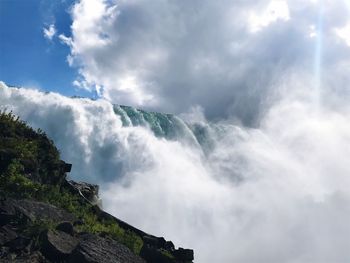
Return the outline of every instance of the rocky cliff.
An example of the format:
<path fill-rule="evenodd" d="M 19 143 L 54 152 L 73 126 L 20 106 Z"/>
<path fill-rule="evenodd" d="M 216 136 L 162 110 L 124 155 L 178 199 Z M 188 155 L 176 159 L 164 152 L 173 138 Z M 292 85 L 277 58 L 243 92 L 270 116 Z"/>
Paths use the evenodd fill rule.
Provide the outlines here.
<path fill-rule="evenodd" d="M 85 183 L 66 180 L 66 176 L 72 166 L 59 159 L 59 152 L 51 141 L 42 130 L 35 131 L 10 113 L 0 112 L 0 262 L 154 262 L 158 263 L 167 262 L 193 262 L 193 250 L 180 248 L 176 249 L 172 242 L 146 233 L 103 211 L 98 205 L 98 186 Z"/>

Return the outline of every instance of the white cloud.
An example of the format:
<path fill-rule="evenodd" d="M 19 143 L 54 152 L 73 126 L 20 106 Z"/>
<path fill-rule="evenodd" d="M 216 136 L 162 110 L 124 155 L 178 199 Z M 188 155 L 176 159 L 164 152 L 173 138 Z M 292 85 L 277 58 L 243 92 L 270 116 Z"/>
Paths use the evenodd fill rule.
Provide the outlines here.
<path fill-rule="evenodd" d="M 249 22 L 251 29 L 252 32 L 256 32 L 267 26 L 272 23 L 280 20 L 281 21 L 288 21 L 290 18 L 289 10 L 287 1 L 279 0 L 271 0 L 265 8 L 259 10 L 253 11 L 249 18 L 248 22 Z"/>
<path fill-rule="evenodd" d="M 78 67 L 82 78 L 90 88 L 101 87 L 101 95 L 114 103 L 129 104 L 154 110 L 179 113 L 188 111 L 194 104 L 204 108 L 205 115 L 211 119 L 233 116 L 250 125 L 255 125 L 259 118 L 260 111 L 272 96 L 271 84 L 291 74 L 298 74 L 309 79 L 313 78 L 314 55 L 318 38 L 310 37 L 317 33 L 310 28 L 318 28 L 318 16 L 321 3 L 313 1 L 288 1 L 280 0 L 238 1 L 225 0 L 215 1 L 180 1 L 172 2 L 157 0 L 149 2 L 139 0 L 129 1 L 81 0 L 74 5 L 71 12 L 73 21 L 69 41 L 71 47 L 70 64 Z M 323 1 L 325 6 L 323 13 L 323 51 L 324 71 L 335 77 L 339 72 L 334 71 L 343 60 L 350 58 L 350 52 L 334 33 L 334 28 L 341 28 L 346 24 L 348 13 L 344 1 Z M 327 76 L 323 81 L 324 88 L 332 88 Z"/>
<path fill-rule="evenodd" d="M 348 23 L 343 27 L 341 28 L 336 28 L 335 31 L 338 36 L 345 41 L 348 46 L 350 46 L 350 22 Z"/>
<path fill-rule="evenodd" d="M 47 28 L 43 28 L 44 37 L 48 39 L 48 40 L 52 40 L 56 33 L 56 30 L 54 24 L 52 24 Z"/>
<path fill-rule="evenodd" d="M 72 39 L 68 37 L 63 34 L 61 34 L 58 36 L 61 42 L 66 45 L 71 46 L 72 46 Z"/>
<path fill-rule="evenodd" d="M 309 26 L 310 32 L 309 30 L 309 35 L 312 39 L 313 38 L 317 36 L 317 34 L 316 30 L 315 25 L 310 25 L 312 26 Z"/>

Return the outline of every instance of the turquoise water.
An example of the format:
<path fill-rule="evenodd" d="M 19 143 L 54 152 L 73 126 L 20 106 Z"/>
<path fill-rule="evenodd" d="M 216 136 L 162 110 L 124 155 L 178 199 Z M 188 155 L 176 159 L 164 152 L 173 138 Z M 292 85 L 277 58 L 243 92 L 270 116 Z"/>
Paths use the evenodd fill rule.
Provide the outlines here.
<path fill-rule="evenodd" d="M 139 126 L 148 127 L 158 138 L 164 138 L 168 140 L 185 141 L 192 144 L 200 146 L 205 153 L 213 147 L 213 139 L 212 134 L 214 129 L 214 126 L 207 123 L 187 123 L 175 115 L 152 112 L 145 111 L 128 106 L 118 105 L 114 105 L 114 110 L 116 114 L 120 116 L 123 126 Z"/>

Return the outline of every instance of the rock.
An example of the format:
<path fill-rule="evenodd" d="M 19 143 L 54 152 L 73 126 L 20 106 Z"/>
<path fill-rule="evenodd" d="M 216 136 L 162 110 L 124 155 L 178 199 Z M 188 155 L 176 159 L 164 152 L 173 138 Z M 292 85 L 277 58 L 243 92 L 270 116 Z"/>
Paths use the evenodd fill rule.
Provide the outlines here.
<path fill-rule="evenodd" d="M 159 237 L 157 238 L 158 242 L 158 248 L 165 248 L 166 241 L 163 237 Z"/>
<path fill-rule="evenodd" d="M 150 236 L 144 236 L 143 239 L 144 244 L 148 245 L 148 247 L 158 248 L 158 239 L 156 237 Z"/>
<path fill-rule="evenodd" d="M 155 248 L 151 247 L 147 245 L 144 245 L 141 250 L 140 252 L 140 256 L 148 262 L 151 263 L 175 263 L 173 262 L 175 261 L 170 258 L 161 253 L 160 251 Z"/>
<path fill-rule="evenodd" d="M 19 162 L 22 164 L 24 168 L 24 172 L 25 174 L 29 174 L 37 172 L 37 169 L 38 165 L 35 161 L 28 159 L 23 159 Z"/>
<path fill-rule="evenodd" d="M 63 172 L 67 173 L 71 172 L 72 166 L 72 164 L 66 163 L 62 161 L 63 163 Z"/>
<path fill-rule="evenodd" d="M 6 225 L 0 228 L 0 245 L 2 246 L 7 243 L 17 238 L 17 236 L 18 236 L 16 232 L 12 230 L 10 226 Z"/>
<path fill-rule="evenodd" d="M 10 260 L 8 260 L 4 259 L 3 261 L 0 262 L 9 263 L 45 263 L 49 263 L 49 261 L 47 261 L 39 251 L 36 251 L 30 254 L 26 255 L 15 256 L 17 257 Z"/>
<path fill-rule="evenodd" d="M 0 259 L 6 258 L 9 254 L 10 253 L 10 249 L 7 247 L 1 246 L 0 251 Z"/>
<path fill-rule="evenodd" d="M 192 261 L 194 258 L 194 251 L 190 249 L 184 249 L 180 247 L 178 250 L 174 250 L 172 253 L 177 260 L 182 261 Z"/>
<path fill-rule="evenodd" d="M 175 247 L 172 241 L 166 241 L 165 245 L 165 249 L 169 251 L 175 250 Z"/>
<path fill-rule="evenodd" d="M 143 236 L 143 240 L 145 244 L 146 244 L 150 247 L 159 249 L 161 248 L 165 248 L 166 242 L 166 240 L 162 237 L 157 237 L 149 235 L 145 235 L 147 236 Z"/>
<path fill-rule="evenodd" d="M 98 194 L 99 190 L 99 186 L 83 182 L 77 182 L 70 180 L 71 181 L 66 181 L 65 187 L 66 185 L 73 193 L 77 193 L 85 199 L 85 200 L 94 205 L 99 204 L 99 199 Z"/>
<path fill-rule="evenodd" d="M 41 240 L 42 244 L 41 249 L 40 249 L 44 256 L 51 260 L 55 262 L 63 262 L 68 258 L 79 243 L 78 239 L 64 232 L 60 231 L 55 231 L 49 230 L 44 232 L 41 236 Z"/>
<path fill-rule="evenodd" d="M 0 173 L 2 173 L 6 170 L 12 159 L 16 157 L 16 152 L 12 149 L 0 149 Z M 3 137 L 2 140 L 4 139 Z"/>
<path fill-rule="evenodd" d="M 31 239 L 27 237 L 19 235 L 14 239 L 6 243 L 6 247 L 7 245 L 10 249 L 10 251 L 14 252 L 24 250 L 29 251 L 29 247 L 31 243 Z"/>
<path fill-rule="evenodd" d="M 68 234 L 73 235 L 74 231 L 74 230 L 73 226 L 71 222 L 63 222 L 61 223 L 56 226 L 56 230 L 58 230 L 64 232 Z"/>
<path fill-rule="evenodd" d="M 75 220 L 73 223 L 73 226 L 77 226 L 82 225 L 84 224 L 84 220 L 82 219 L 77 219 L 79 220 Z"/>
<path fill-rule="evenodd" d="M 6 199 L 0 201 L 0 225 L 2 226 L 8 224 L 17 219 L 16 211 L 15 207 L 10 203 L 12 202 L 7 202 Z"/>
<path fill-rule="evenodd" d="M 136 255 L 125 246 L 121 244 L 116 241 L 109 238 L 105 238 L 95 235 L 86 233 L 80 236 L 80 243 L 67 262 L 74 263 L 119 263 L 146 263 L 143 259 Z"/>
<path fill-rule="evenodd" d="M 62 221 L 66 221 L 73 222 L 77 219 L 75 218 L 76 217 L 62 209 L 56 207 L 56 206 L 46 203 L 29 200 L 25 199 L 21 200 L 15 200 L 9 198 L 0 202 L 0 214 L 5 214 L 9 217 L 14 216 L 17 218 L 21 217 L 25 220 L 33 221 L 40 220 Z"/>
<path fill-rule="evenodd" d="M 15 214 L 9 214 L 5 212 L 3 213 L 0 212 L 0 226 L 5 226 L 3 225 L 11 224 L 16 218 Z"/>

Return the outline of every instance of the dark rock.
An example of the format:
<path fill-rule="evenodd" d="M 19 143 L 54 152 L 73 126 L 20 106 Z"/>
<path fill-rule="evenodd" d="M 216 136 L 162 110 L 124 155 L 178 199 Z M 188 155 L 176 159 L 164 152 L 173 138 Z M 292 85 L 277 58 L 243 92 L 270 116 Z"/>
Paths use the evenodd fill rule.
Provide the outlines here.
<path fill-rule="evenodd" d="M 17 238 L 18 236 L 16 232 L 12 230 L 10 226 L 6 225 L 0 228 L 0 245 L 3 246 L 4 244 L 9 242 Z"/>
<path fill-rule="evenodd" d="M 8 260 L 4 259 L 3 261 L 0 262 L 9 263 L 45 263 L 49 263 L 49 260 L 48 262 L 39 251 L 36 251 L 30 254 L 17 256 L 16 257 L 10 260 Z"/>
<path fill-rule="evenodd" d="M 141 250 L 139 255 L 149 263 L 175 263 L 173 262 L 175 261 L 168 257 L 163 254 L 158 250 L 155 248 L 147 246 L 149 245 L 144 245 Z"/>
<path fill-rule="evenodd" d="M 157 237 L 149 235 L 145 235 L 147 236 L 143 236 L 143 240 L 145 244 L 146 244 L 150 247 L 159 249 L 161 248 L 165 248 L 166 242 L 166 240 L 162 237 Z"/>
<path fill-rule="evenodd" d="M 16 152 L 12 149 L 0 149 L 0 173 L 2 173 L 6 170 L 12 159 L 16 157 Z M 4 139 L 3 137 L 2 140 Z"/>
<path fill-rule="evenodd" d="M 55 231 L 49 230 L 44 232 L 41 236 L 41 243 L 42 241 L 41 251 L 47 258 L 55 262 L 60 262 L 64 261 L 71 255 L 72 251 L 76 248 L 79 243 L 79 240 L 66 233 L 59 231 Z"/>
<path fill-rule="evenodd" d="M 5 199 L 0 201 L 0 223 L 1 227 L 3 225 L 10 224 L 13 220 L 17 219 L 16 211 L 15 207 L 10 203 L 12 202 L 7 202 L 5 197 Z"/>
<path fill-rule="evenodd" d="M 28 251 L 31 243 L 31 239 L 27 237 L 23 236 L 17 236 L 16 238 L 4 244 L 10 248 L 10 251 L 17 251 L 24 250 Z"/>
<path fill-rule="evenodd" d="M 63 177 L 63 174 L 71 172 L 72 166 L 72 164 L 67 163 L 61 160 L 59 162 L 55 163 L 51 163 L 50 168 L 50 169 L 59 171 L 59 172 Z"/>
<path fill-rule="evenodd" d="M 11 224 L 16 218 L 17 217 L 13 214 L 3 213 L 0 212 L 0 226 L 5 226 L 3 225 Z"/>
<path fill-rule="evenodd" d="M 144 244 L 145 244 L 142 249 L 140 255 L 143 258 L 148 262 L 173 262 L 184 261 L 183 258 L 187 258 L 185 261 L 191 262 L 193 259 L 193 250 L 178 250 L 174 253 L 180 258 L 177 260 L 171 259 L 160 252 L 162 251 L 168 253 L 175 256 L 173 253 L 175 250 L 175 246 L 171 241 L 167 241 L 162 237 L 157 237 L 150 235 L 111 215 L 99 208 L 97 206 L 95 212 L 100 220 L 109 220 L 114 221 L 122 228 L 128 231 L 130 231 L 142 237 Z"/>
<path fill-rule="evenodd" d="M 80 237 L 80 243 L 67 262 L 76 263 L 119 263 L 146 263 L 143 259 L 136 255 L 125 246 L 121 244 L 116 241 L 109 238 L 103 238 L 96 235 L 90 234 L 82 234 Z"/>
<path fill-rule="evenodd" d="M 177 260 L 182 261 L 192 261 L 194 258 L 194 251 L 190 249 L 186 249 L 180 248 L 178 250 L 174 250 L 172 253 Z"/>
<path fill-rule="evenodd" d="M 144 244 L 148 245 L 148 247 L 150 247 L 157 248 L 158 246 L 158 241 L 156 237 L 150 236 L 144 236 L 143 239 Z"/>
<path fill-rule="evenodd" d="M 9 216 L 16 216 L 17 218 L 21 217 L 25 220 L 33 221 L 40 220 L 65 221 L 73 222 L 77 219 L 73 215 L 69 213 L 64 210 L 50 204 L 46 203 L 29 200 L 24 199 L 22 200 L 15 200 L 9 198 L 0 202 L 0 214 L 6 214 Z"/>
<path fill-rule="evenodd" d="M 8 248 L 9 247 L 1 246 L 0 251 L 0 259 L 6 258 L 9 254 L 10 253 L 10 249 Z"/>
<path fill-rule="evenodd" d="M 64 232 L 68 234 L 73 235 L 74 231 L 73 224 L 72 226 L 71 222 L 63 222 L 61 223 L 56 226 L 56 230 L 58 230 Z"/>
<path fill-rule="evenodd" d="M 28 160 L 21 160 L 21 164 L 22 164 L 24 168 L 24 172 L 25 174 L 32 173 L 37 171 L 38 163 L 34 162 L 36 161 L 30 160 L 26 159 Z"/>
<path fill-rule="evenodd" d="M 63 168 L 63 172 L 67 173 L 71 172 L 72 166 L 72 164 L 66 163 L 62 161 L 63 162 L 62 166 Z"/>
<path fill-rule="evenodd" d="M 159 237 L 157 238 L 158 242 L 158 248 L 165 248 L 166 241 L 163 237 Z"/>
<path fill-rule="evenodd" d="M 84 224 L 84 220 L 82 219 L 77 219 L 79 220 L 75 220 L 73 223 L 73 226 L 77 226 L 82 225 Z"/>
<path fill-rule="evenodd" d="M 166 241 L 165 245 L 165 249 L 169 251 L 175 250 L 175 247 L 172 241 Z"/>
<path fill-rule="evenodd" d="M 17 255 L 18 254 L 12 253 L 8 253 L 4 259 L 4 262 L 15 262 Z"/>

